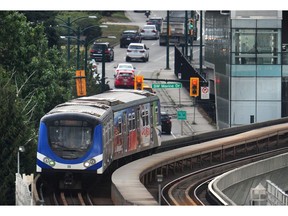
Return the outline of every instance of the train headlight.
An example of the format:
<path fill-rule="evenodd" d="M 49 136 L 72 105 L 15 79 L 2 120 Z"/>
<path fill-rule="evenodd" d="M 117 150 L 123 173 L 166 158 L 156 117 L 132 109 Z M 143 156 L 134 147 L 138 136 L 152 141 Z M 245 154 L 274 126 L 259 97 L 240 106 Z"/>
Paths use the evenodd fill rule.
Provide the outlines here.
<path fill-rule="evenodd" d="M 55 166 L 56 162 L 55 164 L 55 161 L 47 157 L 46 156 L 43 160 L 43 162 L 52 167 Z"/>
<path fill-rule="evenodd" d="M 88 168 L 89 167 L 94 165 L 95 163 L 96 165 L 96 161 L 93 157 L 92 159 L 88 159 L 90 160 L 84 162 L 84 167 Z"/>

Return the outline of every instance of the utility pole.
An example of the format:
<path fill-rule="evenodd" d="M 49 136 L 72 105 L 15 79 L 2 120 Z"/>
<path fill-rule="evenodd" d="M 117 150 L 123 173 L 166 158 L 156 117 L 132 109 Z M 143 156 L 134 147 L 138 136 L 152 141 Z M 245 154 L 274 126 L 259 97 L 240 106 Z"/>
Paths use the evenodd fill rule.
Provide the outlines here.
<path fill-rule="evenodd" d="M 188 55 L 188 13 L 189 12 L 185 11 L 185 20 L 184 24 L 185 22 L 185 28 L 184 26 L 185 32 L 185 50 L 184 55 L 187 59 Z"/>
<path fill-rule="evenodd" d="M 202 34 L 202 10 L 200 10 L 200 47 L 199 58 L 200 74 L 202 74 L 202 55 L 203 57 L 202 50 L 203 41 Z"/>
<path fill-rule="evenodd" d="M 166 45 L 166 68 L 164 69 L 169 70 L 170 70 L 169 63 L 169 46 L 170 42 L 169 37 L 169 27 L 170 29 L 169 25 L 170 27 L 169 20 L 169 11 L 167 11 L 167 20 L 166 25 L 167 23 L 167 29 L 166 27 L 167 31 L 166 36 L 167 36 Z"/>

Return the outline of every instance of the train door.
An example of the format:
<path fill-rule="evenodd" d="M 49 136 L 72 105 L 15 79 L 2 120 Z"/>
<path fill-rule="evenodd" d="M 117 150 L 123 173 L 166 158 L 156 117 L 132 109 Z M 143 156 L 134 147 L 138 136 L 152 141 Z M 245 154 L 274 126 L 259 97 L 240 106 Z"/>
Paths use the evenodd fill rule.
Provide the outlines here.
<path fill-rule="evenodd" d="M 128 134 L 127 119 L 127 113 L 125 110 L 122 114 L 122 134 L 123 146 L 124 152 L 127 152 L 129 139 L 128 136 L 129 138 Z"/>
<path fill-rule="evenodd" d="M 108 121 L 106 123 L 106 120 L 103 129 L 103 166 L 104 170 L 112 161 L 113 157 L 113 122 L 112 117 L 109 117 Z"/>
<path fill-rule="evenodd" d="M 141 126 L 142 128 L 141 121 L 141 111 L 140 107 L 137 107 L 136 114 L 135 119 L 136 117 L 136 131 L 138 143 L 139 146 L 139 148 L 142 143 L 141 136 Z"/>
<path fill-rule="evenodd" d="M 133 109 L 128 115 L 128 134 L 129 132 L 128 139 L 128 151 L 132 151 L 137 149 L 138 143 L 136 127 L 136 124 L 135 113 Z"/>
<path fill-rule="evenodd" d="M 154 144 L 153 139 L 154 124 L 155 120 L 154 111 L 154 105 L 152 102 L 150 105 L 150 142 L 152 146 Z"/>
<path fill-rule="evenodd" d="M 143 125 L 141 132 L 142 144 L 144 146 L 149 146 L 150 144 L 150 116 L 150 104 L 144 104 L 142 109 L 141 112 L 142 125 Z"/>

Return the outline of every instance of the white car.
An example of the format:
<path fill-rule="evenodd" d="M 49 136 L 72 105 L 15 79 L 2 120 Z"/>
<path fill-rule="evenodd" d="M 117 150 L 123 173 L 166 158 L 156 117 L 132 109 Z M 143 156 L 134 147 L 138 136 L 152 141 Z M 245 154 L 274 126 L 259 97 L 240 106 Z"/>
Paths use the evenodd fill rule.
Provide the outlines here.
<path fill-rule="evenodd" d="M 155 40 L 159 39 L 159 33 L 155 25 L 144 25 L 140 32 L 141 38 L 144 39 L 157 39 Z"/>
<path fill-rule="evenodd" d="M 130 63 L 120 63 L 116 66 L 118 67 L 114 67 L 115 69 L 114 77 L 116 77 L 117 73 L 120 71 L 130 71 L 134 73 L 136 68 Z"/>
<path fill-rule="evenodd" d="M 128 62 L 134 60 L 140 60 L 144 62 L 147 62 L 149 59 L 149 48 L 143 43 L 130 43 L 127 49 L 126 58 L 126 62 Z"/>

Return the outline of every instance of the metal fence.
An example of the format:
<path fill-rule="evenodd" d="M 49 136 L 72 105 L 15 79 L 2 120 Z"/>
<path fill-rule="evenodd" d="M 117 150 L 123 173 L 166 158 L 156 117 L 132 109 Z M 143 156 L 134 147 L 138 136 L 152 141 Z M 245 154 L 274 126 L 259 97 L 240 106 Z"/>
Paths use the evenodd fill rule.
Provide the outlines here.
<path fill-rule="evenodd" d="M 288 195 L 280 188 L 269 180 L 266 181 L 267 187 L 267 205 L 287 205 L 288 203 Z"/>
<path fill-rule="evenodd" d="M 288 195 L 280 188 L 275 184 L 269 180 L 266 180 L 266 187 L 265 187 L 260 184 L 256 187 L 251 189 L 250 194 L 250 204 L 253 205 L 275 205 L 280 206 L 284 205 L 287 206 L 288 204 Z"/>
<path fill-rule="evenodd" d="M 205 78 L 205 73 L 201 74 L 199 72 L 197 69 L 195 69 L 188 59 L 184 56 L 183 52 L 184 51 L 179 48 L 175 46 L 174 57 L 175 62 L 174 69 L 175 78 L 176 76 L 179 79 L 179 74 L 181 74 L 181 78 L 180 80 L 187 80 L 187 82 L 181 82 L 183 83 L 183 87 L 189 92 L 190 86 L 190 77 L 198 77 L 200 82 L 200 86 L 207 86 L 208 84 L 206 79 Z M 211 98 L 208 100 L 201 100 L 200 97 L 197 97 L 197 104 L 204 110 L 214 123 L 216 122 L 215 101 L 215 95 L 210 93 L 209 97 Z"/>

